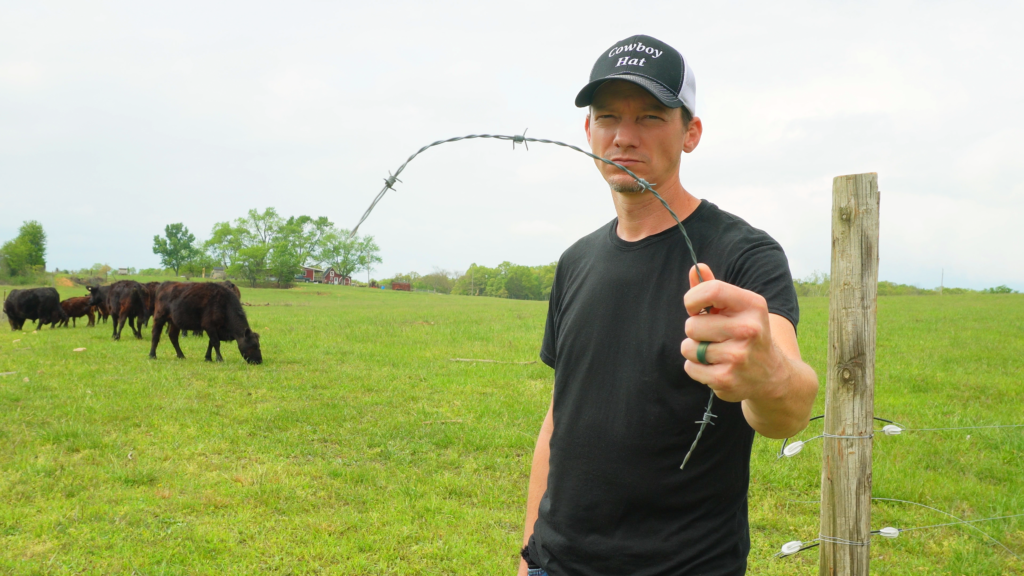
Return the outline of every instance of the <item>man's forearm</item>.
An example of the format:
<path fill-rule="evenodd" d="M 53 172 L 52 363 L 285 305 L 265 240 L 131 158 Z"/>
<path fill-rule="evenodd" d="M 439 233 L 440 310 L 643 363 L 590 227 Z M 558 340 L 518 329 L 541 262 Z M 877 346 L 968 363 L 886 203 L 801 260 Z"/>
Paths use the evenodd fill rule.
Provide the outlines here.
<path fill-rule="evenodd" d="M 553 419 L 552 415 L 553 407 L 550 407 L 540 430 L 535 448 L 531 469 L 528 491 L 526 515 L 523 540 L 523 546 L 527 545 L 534 528 L 538 515 L 539 504 L 546 490 L 549 466 L 550 440 L 553 429 Z M 527 567 L 525 562 L 520 560 L 519 576 L 527 575 Z"/>
<path fill-rule="evenodd" d="M 763 436 L 778 439 L 790 437 L 802 430 L 806 427 L 818 388 L 817 376 L 813 369 L 801 360 L 789 357 L 780 350 L 777 379 L 764 387 L 762 393 L 743 401 L 742 408 L 746 419 L 753 429 Z"/>

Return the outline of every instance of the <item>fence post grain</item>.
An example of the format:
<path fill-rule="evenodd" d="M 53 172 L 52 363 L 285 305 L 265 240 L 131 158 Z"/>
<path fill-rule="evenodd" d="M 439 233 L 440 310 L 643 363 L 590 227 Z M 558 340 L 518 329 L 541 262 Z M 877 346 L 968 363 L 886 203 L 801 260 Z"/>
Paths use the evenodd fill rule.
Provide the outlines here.
<path fill-rule="evenodd" d="M 831 283 L 824 428 L 820 531 L 819 576 L 867 576 L 869 572 L 872 441 L 869 437 L 873 434 L 873 411 L 878 269 L 879 201 L 876 172 L 835 177 L 833 184 Z"/>

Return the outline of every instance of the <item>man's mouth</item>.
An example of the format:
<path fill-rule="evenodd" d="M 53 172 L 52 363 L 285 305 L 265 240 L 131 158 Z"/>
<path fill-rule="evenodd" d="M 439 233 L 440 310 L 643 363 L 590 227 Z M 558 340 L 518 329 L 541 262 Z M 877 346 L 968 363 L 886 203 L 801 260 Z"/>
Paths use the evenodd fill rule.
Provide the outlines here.
<path fill-rule="evenodd" d="M 618 164 L 626 166 L 634 165 L 642 163 L 642 161 L 638 159 L 631 158 L 625 157 L 613 157 L 609 160 Z"/>

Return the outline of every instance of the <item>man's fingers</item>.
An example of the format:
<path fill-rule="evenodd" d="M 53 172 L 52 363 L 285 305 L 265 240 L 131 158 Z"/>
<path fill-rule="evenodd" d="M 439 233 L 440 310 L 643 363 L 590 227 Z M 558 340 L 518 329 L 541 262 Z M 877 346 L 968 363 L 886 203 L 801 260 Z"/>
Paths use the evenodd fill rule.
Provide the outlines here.
<path fill-rule="evenodd" d="M 701 263 L 697 263 L 696 265 L 691 267 L 689 273 L 689 281 L 691 289 L 701 283 L 715 280 L 713 273 L 708 265 Z M 707 312 L 710 314 L 718 314 L 718 309 L 711 307 L 707 307 Z M 700 272 L 698 276 L 698 268 Z"/>
<path fill-rule="evenodd" d="M 695 266 L 692 266 L 689 272 L 689 279 L 690 287 L 692 288 L 700 283 L 702 277 L 704 281 L 714 280 L 715 278 L 710 268 L 705 264 L 700 263 Z M 698 277 L 697 270 L 698 265 L 700 269 L 700 277 Z"/>
<path fill-rule="evenodd" d="M 700 341 L 721 342 L 739 337 L 746 334 L 738 334 L 736 329 L 737 319 L 733 317 L 721 314 L 710 314 L 704 315 L 691 316 L 685 323 L 685 335 L 693 340 Z"/>
<path fill-rule="evenodd" d="M 755 305 L 756 299 L 764 303 L 764 299 L 757 294 L 718 280 L 710 280 L 693 287 L 684 295 L 684 304 L 689 315 L 694 316 L 707 307 L 712 307 L 712 313 L 727 310 L 733 312 L 741 311 Z"/>
<path fill-rule="evenodd" d="M 701 342 L 708 342 L 704 355 L 704 359 L 707 365 L 731 364 L 743 359 L 745 346 L 735 341 L 718 342 L 703 340 L 695 340 L 691 338 L 683 339 L 680 348 L 681 354 L 688 360 L 699 364 L 698 347 Z"/>
<path fill-rule="evenodd" d="M 725 365 L 702 365 L 694 361 L 687 361 L 684 365 L 684 369 L 690 377 L 699 382 L 706 385 L 721 399 L 730 402 L 735 402 L 742 399 L 735 397 L 732 385 L 729 382 L 729 367 Z"/>

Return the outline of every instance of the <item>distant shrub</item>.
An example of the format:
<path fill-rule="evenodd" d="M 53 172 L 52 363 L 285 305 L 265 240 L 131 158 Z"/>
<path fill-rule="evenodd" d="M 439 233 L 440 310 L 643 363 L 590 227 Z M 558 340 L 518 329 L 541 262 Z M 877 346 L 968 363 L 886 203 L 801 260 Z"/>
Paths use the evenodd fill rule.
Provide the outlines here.
<path fill-rule="evenodd" d="M 802 279 L 794 279 L 794 287 L 798 297 L 825 296 L 829 296 L 830 286 L 830 275 L 827 273 L 816 271 L 810 275 Z"/>
<path fill-rule="evenodd" d="M 982 293 L 991 294 L 1007 294 L 1018 293 L 1018 292 L 1005 285 L 1001 285 L 994 287 L 988 288 L 981 291 Z"/>

